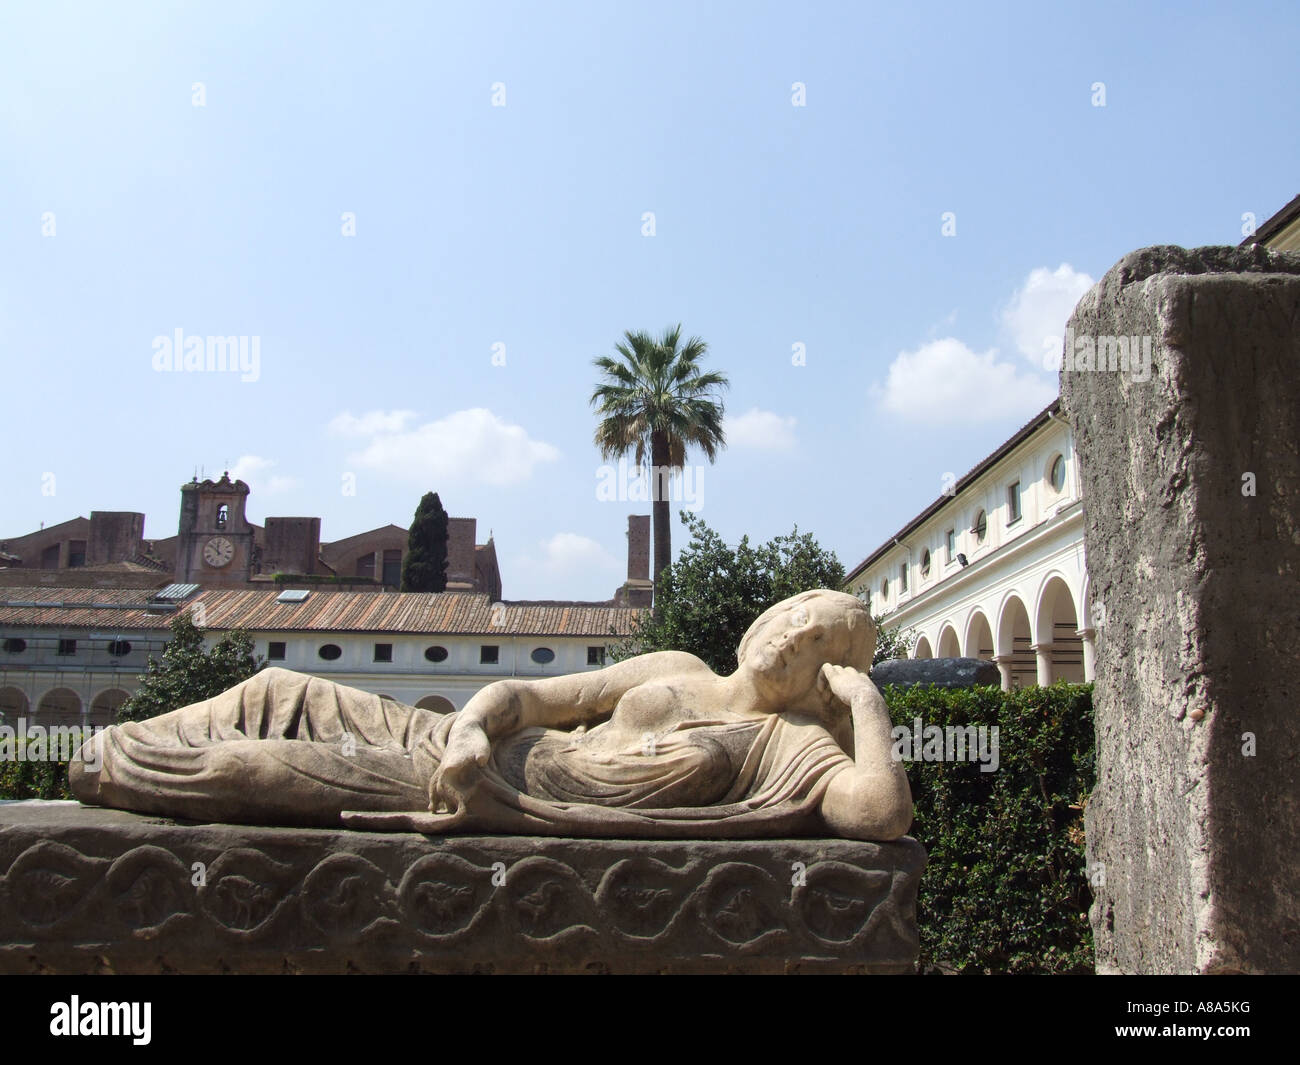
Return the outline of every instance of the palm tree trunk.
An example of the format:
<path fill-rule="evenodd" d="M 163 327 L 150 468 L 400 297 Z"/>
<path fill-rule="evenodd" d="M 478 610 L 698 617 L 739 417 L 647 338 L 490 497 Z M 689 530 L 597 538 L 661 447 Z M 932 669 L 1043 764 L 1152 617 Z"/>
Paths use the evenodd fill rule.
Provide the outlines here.
<path fill-rule="evenodd" d="M 659 574 L 671 563 L 670 502 L 669 504 L 667 478 L 660 475 L 668 467 L 669 457 L 668 439 L 664 432 L 653 432 L 651 438 L 651 488 L 654 552 L 653 570 L 652 575 L 655 584 L 654 609 L 659 610 Z"/>

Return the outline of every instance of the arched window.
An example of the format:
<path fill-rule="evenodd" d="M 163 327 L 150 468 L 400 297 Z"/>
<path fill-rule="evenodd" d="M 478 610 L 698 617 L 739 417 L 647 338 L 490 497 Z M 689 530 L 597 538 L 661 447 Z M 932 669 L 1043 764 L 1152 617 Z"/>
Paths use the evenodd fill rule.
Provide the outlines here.
<path fill-rule="evenodd" d="M 223 530 L 227 528 L 229 517 L 229 509 L 227 504 L 220 504 L 217 510 L 216 519 L 216 529 Z"/>
<path fill-rule="evenodd" d="M 929 549 L 925 548 L 922 552 L 920 564 L 920 571 L 923 577 L 928 577 L 931 569 L 931 554 Z"/>
<path fill-rule="evenodd" d="M 978 513 L 972 527 L 972 531 L 976 538 L 977 543 L 983 543 L 986 537 L 987 531 L 987 514 L 982 508 Z"/>

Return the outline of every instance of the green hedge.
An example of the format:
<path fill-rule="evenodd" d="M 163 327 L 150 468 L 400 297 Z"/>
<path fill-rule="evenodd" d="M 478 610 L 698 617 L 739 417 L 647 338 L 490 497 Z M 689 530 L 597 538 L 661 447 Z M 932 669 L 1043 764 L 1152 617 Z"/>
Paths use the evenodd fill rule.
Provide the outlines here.
<path fill-rule="evenodd" d="M 1084 871 L 1083 807 L 1095 776 L 1091 685 L 1060 684 L 1008 692 L 989 687 L 947 690 L 934 688 L 883 689 L 895 726 L 957 726 L 998 726 L 998 770 L 981 773 L 979 761 L 910 761 L 907 766 L 916 816 L 910 833 L 926 847 L 929 857 L 918 900 L 922 971 L 973 973 L 1091 973 L 1094 951 L 1087 913 L 1092 898 Z"/>
<path fill-rule="evenodd" d="M 44 760 L 36 761 L 7 760 L 0 760 L 0 799 L 69 799 L 73 797 L 68 786 L 68 762 Z"/>

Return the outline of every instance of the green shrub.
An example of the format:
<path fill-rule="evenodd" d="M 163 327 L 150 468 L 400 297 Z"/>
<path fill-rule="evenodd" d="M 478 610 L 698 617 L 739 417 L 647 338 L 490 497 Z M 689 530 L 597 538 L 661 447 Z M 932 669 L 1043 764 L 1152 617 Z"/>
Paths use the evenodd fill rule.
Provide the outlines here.
<path fill-rule="evenodd" d="M 1091 685 L 1058 684 L 1006 692 L 990 687 L 948 690 L 926 687 L 883 689 L 895 726 L 957 726 L 998 726 L 998 770 L 982 773 L 978 761 L 914 761 L 906 763 L 916 816 L 910 833 L 926 847 L 929 856 L 918 899 L 922 970 L 967 973 L 1091 973 L 1094 949 L 1086 912 L 1092 899 L 1084 869 L 1083 807 L 1095 777 Z"/>
<path fill-rule="evenodd" d="M 31 761 L 12 759 L 0 760 L 0 799 L 69 799 L 73 797 L 68 786 L 68 762 L 48 760 Z"/>

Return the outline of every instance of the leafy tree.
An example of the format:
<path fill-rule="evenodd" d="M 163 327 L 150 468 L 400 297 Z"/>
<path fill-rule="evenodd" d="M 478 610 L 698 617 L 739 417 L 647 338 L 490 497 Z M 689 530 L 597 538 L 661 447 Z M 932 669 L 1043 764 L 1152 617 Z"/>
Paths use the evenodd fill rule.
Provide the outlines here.
<path fill-rule="evenodd" d="M 417 592 L 441 592 L 445 590 L 448 559 L 448 516 L 437 493 L 425 493 L 420 501 L 409 531 L 408 548 L 402 569 L 401 590 Z"/>
<path fill-rule="evenodd" d="M 654 543 L 653 573 L 658 611 L 659 580 L 672 559 L 667 471 L 683 469 L 687 447 L 698 446 L 712 463 L 719 449 L 726 446 L 722 421 L 725 407 L 713 397 L 730 386 L 726 376 L 718 371 L 702 371 L 699 364 L 707 352 L 707 343 L 695 336 L 681 343 L 681 325 L 667 328 L 658 340 L 643 331 L 625 333 L 625 340 L 614 347 L 619 358 L 601 356 L 593 361 L 604 377 L 590 398 L 600 417 L 594 440 L 604 460 L 619 458 L 632 451 L 639 467 L 649 459 Z"/>
<path fill-rule="evenodd" d="M 912 629 L 904 630 L 899 626 L 887 627 L 882 616 L 872 616 L 877 630 L 877 644 L 872 666 L 886 660 L 908 658 L 917 634 Z M 868 602 L 864 596 L 858 596 Z"/>
<path fill-rule="evenodd" d="M 144 720 L 217 695 L 259 672 L 266 663 L 254 655 L 252 638 L 242 630 L 231 630 L 219 639 L 210 651 L 205 650 L 203 632 L 191 619 L 188 611 L 177 615 L 171 623 L 171 637 L 161 659 L 150 657 L 140 688 L 117 710 L 118 722 Z"/>
<path fill-rule="evenodd" d="M 844 580 L 844 568 L 833 553 L 821 548 L 811 534 L 795 531 L 760 545 L 751 545 L 746 535 L 733 550 L 703 520 L 683 511 L 680 518 L 690 529 L 691 539 L 676 561 L 664 569 L 656 594 L 657 611 L 643 616 L 631 637 L 613 646 L 612 655 L 617 660 L 650 651 L 673 649 L 694 653 L 722 676 L 737 669 L 736 651 L 744 633 L 764 610 L 791 595 L 818 588 L 840 589 Z"/>

